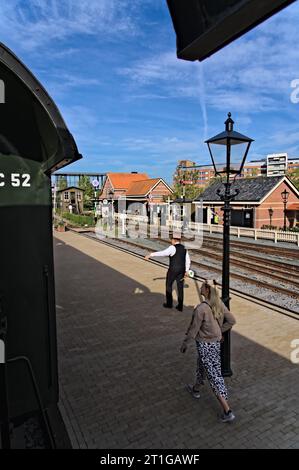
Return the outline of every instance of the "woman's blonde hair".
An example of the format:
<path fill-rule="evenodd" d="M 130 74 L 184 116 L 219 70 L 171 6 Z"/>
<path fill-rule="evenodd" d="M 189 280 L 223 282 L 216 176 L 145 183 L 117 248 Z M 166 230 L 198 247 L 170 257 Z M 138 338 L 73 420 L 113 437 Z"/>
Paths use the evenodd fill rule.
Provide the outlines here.
<path fill-rule="evenodd" d="M 217 287 L 217 282 L 214 280 L 205 280 L 202 285 L 201 287 L 205 287 L 209 292 L 209 293 L 206 299 L 211 307 L 213 314 L 213 315 L 216 320 L 220 318 L 221 317 L 223 308 L 222 307 L 222 302 L 221 298 L 220 293 Z M 203 297 L 201 295 L 201 301 L 203 301 Z"/>

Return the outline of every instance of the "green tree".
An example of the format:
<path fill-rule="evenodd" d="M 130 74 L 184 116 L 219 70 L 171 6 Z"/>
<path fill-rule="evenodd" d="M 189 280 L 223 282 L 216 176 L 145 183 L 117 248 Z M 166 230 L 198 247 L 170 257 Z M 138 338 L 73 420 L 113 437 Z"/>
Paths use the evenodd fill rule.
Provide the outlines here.
<path fill-rule="evenodd" d="M 85 207 L 91 208 L 92 202 L 93 197 L 94 199 L 94 193 L 95 191 L 92 185 L 89 177 L 85 175 L 84 175 L 80 177 L 79 182 L 79 188 L 84 190 L 84 197 L 83 201 L 84 203 L 84 207 L 87 206 Z"/>
<path fill-rule="evenodd" d="M 194 199 L 199 196 L 203 189 L 198 186 L 199 174 L 199 170 L 193 169 L 188 170 L 179 166 L 177 166 L 175 173 L 173 177 L 173 184 L 174 194 L 175 198 L 181 198 L 185 192 L 186 199 Z"/>
<path fill-rule="evenodd" d="M 217 175 L 219 176 L 215 176 L 211 178 L 210 178 L 206 186 L 206 188 L 213 185 L 213 184 L 217 182 L 221 182 L 221 176 Z"/>
<path fill-rule="evenodd" d="M 295 168 L 297 169 L 289 170 L 287 174 L 287 175 L 299 191 L 299 168 Z"/>
<path fill-rule="evenodd" d="M 251 172 L 250 173 L 246 172 L 245 177 L 246 179 L 253 178 L 257 177 L 259 172 L 258 173 L 258 169 L 256 168 L 252 168 Z"/>
<path fill-rule="evenodd" d="M 57 184 L 57 188 L 59 191 L 67 188 L 67 178 L 64 176 L 59 176 Z"/>

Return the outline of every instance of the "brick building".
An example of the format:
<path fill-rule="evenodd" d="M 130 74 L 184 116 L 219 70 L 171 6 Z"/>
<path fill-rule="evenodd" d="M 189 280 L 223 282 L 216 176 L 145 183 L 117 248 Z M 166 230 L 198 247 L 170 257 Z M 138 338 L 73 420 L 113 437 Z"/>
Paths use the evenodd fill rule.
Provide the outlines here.
<path fill-rule="evenodd" d="M 249 161 L 245 163 L 244 167 L 240 176 L 240 178 L 249 178 L 261 176 L 266 176 L 271 177 L 276 176 L 280 176 L 291 173 L 299 169 L 299 158 L 290 158 L 285 152 L 280 154 L 272 154 L 262 159 Z M 196 182 L 194 182 L 199 188 L 205 188 L 215 176 L 214 168 L 213 165 L 197 165 L 193 162 L 188 160 L 183 160 L 179 162 L 174 178 L 178 180 L 181 179 L 189 179 L 184 177 L 184 174 L 189 175 L 193 172 L 196 172 Z"/>
<path fill-rule="evenodd" d="M 121 197 L 126 197 L 126 207 L 129 211 L 134 203 L 144 203 L 144 213 L 152 206 L 156 205 L 160 206 L 166 203 L 166 200 L 172 196 L 173 192 L 172 188 L 161 178 L 150 179 L 146 174 L 132 173 L 108 173 L 100 198 L 99 200 L 116 201 Z M 115 204 L 115 209 L 117 212 L 117 208 Z"/>
<path fill-rule="evenodd" d="M 281 194 L 285 189 L 289 192 L 288 202 L 286 207 L 287 223 L 287 227 L 294 227 L 299 221 L 299 192 L 287 176 L 278 176 L 276 177 L 260 177 L 236 180 L 232 186 L 232 190 L 239 189 L 240 193 L 231 204 L 232 209 L 231 224 L 233 226 L 260 228 L 271 225 L 278 228 L 282 228 L 284 224 L 284 206 Z M 197 205 L 203 200 L 204 213 L 203 220 L 204 223 L 215 223 L 215 215 L 218 215 L 219 223 L 222 223 L 222 218 L 223 212 L 220 208 L 224 205 L 217 194 L 218 189 L 223 190 L 223 184 L 217 181 L 206 189 L 195 201 Z"/>
<path fill-rule="evenodd" d="M 212 165 L 196 165 L 196 163 L 189 160 L 180 160 L 178 164 L 176 171 L 174 175 L 174 182 L 182 180 L 187 184 L 193 183 L 200 187 L 205 187 L 214 176 L 214 169 Z"/>
<path fill-rule="evenodd" d="M 262 159 L 258 160 L 253 160 L 246 163 L 245 164 L 243 168 L 242 173 L 240 177 L 242 178 L 254 177 L 263 176 L 267 174 L 267 166 L 266 161 L 265 159 Z"/>
<path fill-rule="evenodd" d="M 127 207 L 129 211 L 134 207 L 133 203 L 143 203 L 144 207 L 143 213 L 148 214 L 151 207 L 160 207 L 166 204 L 168 199 L 169 201 L 173 193 L 172 188 L 161 178 L 157 178 L 155 179 L 150 179 L 142 181 L 133 182 L 130 186 L 126 194 L 127 203 Z"/>
<path fill-rule="evenodd" d="M 56 208 L 60 209 L 63 212 L 70 212 L 70 206 L 72 206 L 71 212 L 78 214 L 83 213 L 83 206 L 84 190 L 74 186 L 72 186 L 58 191 L 57 192 Z"/>
<path fill-rule="evenodd" d="M 166 198 L 172 196 L 173 192 L 172 188 L 161 178 L 155 178 L 142 181 L 138 181 L 131 183 L 126 194 L 127 201 L 132 201 L 145 202 L 150 201 L 151 204 L 164 203 Z"/>
<path fill-rule="evenodd" d="M 130 186 L 133 182 L 147 180 L 149 179 L 148 175 L 144 173 L 140 173 L 135 172 L 129 173 L 113 173 L 109 172 L 111 173 L 107 173 L 106 179 L 100 196 L 100 201 L 105 199 L 110 200 L 118 200 L 120 196 L 125 196 Z"/>

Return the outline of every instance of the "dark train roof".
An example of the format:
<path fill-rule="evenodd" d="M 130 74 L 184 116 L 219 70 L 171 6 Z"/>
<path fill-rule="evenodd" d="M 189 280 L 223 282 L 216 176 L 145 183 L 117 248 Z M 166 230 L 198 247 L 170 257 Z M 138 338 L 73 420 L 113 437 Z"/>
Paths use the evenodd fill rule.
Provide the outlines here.
<path fill-rule="evenodd" d="M 277 184 L 285 178 L 285 176 L 276 176 L 274 177 L 263 177 L 247 178 L 236 180 L 232 185 L 232 189 L 239 189 L 240 193 L 236 196 L 235 201 L 243 202 L 247 201 L 258 202 L 262 200 Z M 223 185 L 220 181 L 216 181 L 216 182 L 207 188 L 195 201 L 199 201 L 202 200 L 206 202 L 213 201 L 219 201 L 220 199 L 217 193 L 217 189 L 223 190 Z"/>
<path fill-rule="evenodd" d="M 5 137 L 4 142 L 0 141 L 4 154 L 13 153 L 25 159 L 36 160 L 43 164 L 44 172 L 51 173 L 82 158 L 78 151 L 74 138 L 68 129 L 56 105 L 45 89 L 32 73 L 9 48 L 0 42 L 0 76 L 6 87 L 8 99 L 0 108 L 1 120 L 1 132 Z"/>

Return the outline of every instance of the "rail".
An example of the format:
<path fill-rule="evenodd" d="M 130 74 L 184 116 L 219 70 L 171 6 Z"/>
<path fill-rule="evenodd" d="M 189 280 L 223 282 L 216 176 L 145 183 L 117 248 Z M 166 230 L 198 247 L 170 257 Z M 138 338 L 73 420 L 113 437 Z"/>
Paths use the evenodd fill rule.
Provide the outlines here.
<path fill-rule="evenodd" d="M 260 297 L 257 297 L 251 294 L 246 293 L 236 288 L 230 288 L 230 292 L 233 294 L 256 303 L 263 306 L 271 309 L 297 320 L 299 320 L 298 315 L 298 311 L 277 304 L 272 301 L 266 300 Z M 112 243 L 107 239 L 103 240 L 90 235 L 88 232 L 79 233 L 75 232 L 77 235 L 87 237 L 85 238 L 90 238 L 96 242 L 112 247 L 117 250 L 127 253 L 137 258 L 144 259 L 144 255 L 126 247 Z M 163 261 L 155 259 L 151 259 L 150 262 L 166 269 L 168 268 L 167 264 Z M 195 282 L 197 280 L 203 281 L 205 279 L 197 274 L 194 277 Z M 143 247 L 139 244 L 137 248 L 143 248 L 148 249 L 148 247 Z M 130 241 L 129 245 L 133 245 L 137 246 L 135 243 Z M 129 242 L 126 241 L 121 243 L 127 244 Z M 221 286 L 221 283 L 218 284 Z"/>

